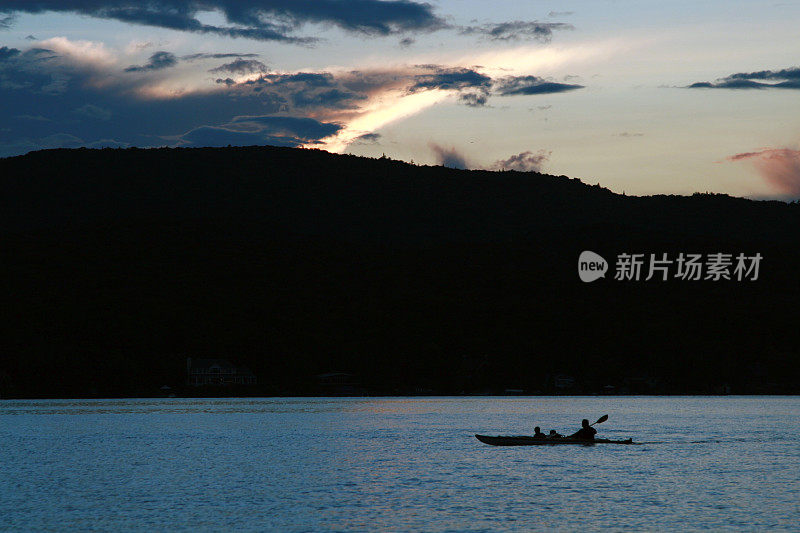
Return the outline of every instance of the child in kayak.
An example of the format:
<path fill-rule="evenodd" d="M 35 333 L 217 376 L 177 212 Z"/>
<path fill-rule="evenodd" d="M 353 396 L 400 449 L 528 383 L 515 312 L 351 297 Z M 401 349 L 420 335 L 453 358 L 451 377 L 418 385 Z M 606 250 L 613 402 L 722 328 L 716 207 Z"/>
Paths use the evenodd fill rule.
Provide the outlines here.
<path fill-rule="evenodd" d="M 556 430 L 551 429 L 548 436 L 547 434 L 547 438 L 549 439 L 552 439 L 563 438 L 563 435 L 560 434 L 556 432 Z"/>
<path fill-rule="evenodd" d="M 580 440 L 594 440 L 594 435 L 598 432 L 593 428 L 591 427 L 587 419 L 583 419 L 581 429 L 576 432 L 568 437 L 569 438 Z"/>
<path fill-rule="evenodd" d="M 546 435 L 541 432 L 540 427 L 539 428 L 538 426 L 534 428 L 534 433 L 533 438 L 538 439 L 545 439 Z"/>

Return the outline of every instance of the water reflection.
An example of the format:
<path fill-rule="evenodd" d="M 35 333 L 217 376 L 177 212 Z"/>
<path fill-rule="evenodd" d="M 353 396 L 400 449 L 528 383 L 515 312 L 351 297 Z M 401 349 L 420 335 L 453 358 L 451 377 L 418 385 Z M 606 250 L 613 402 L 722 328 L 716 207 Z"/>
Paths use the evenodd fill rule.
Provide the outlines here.
<path fill-rule="evenodd" d="M 265 531 L 384 530 L 475 531 L 607 528 L 657 529 L 706 528 L 795 528 L 798 519 L 800 398 L 523 398 L 457 398 L 286 398 L 0 401 L 0 434 L 5 459 L 0 464 L 0 530 L 119 529 L 236 529 Z M 534 425 L 566 430 L 606 412 L 611 417 L 600 429 L 600 436 L 611 438 L 633 437 L 644 446 L 497 448 L 479 443 L 472 434 L 530 434 Z"/>

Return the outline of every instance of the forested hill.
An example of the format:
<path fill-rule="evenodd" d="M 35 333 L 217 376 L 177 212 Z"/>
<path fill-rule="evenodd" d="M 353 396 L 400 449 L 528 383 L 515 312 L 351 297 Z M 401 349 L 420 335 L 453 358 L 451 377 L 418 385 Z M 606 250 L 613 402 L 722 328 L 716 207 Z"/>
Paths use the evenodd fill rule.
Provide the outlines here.
<path fill-rule="evenodd" d="M 466 171 L 297 149 L 264 147 L 214 149 L 51 150 L 0 160 L 0 269 L 4 325 L 0 342 L 0 397 L 126 396 L 159 394 L 162 384 L 181 394 L 321 394 L 335 392 L 316 376 L 334 371 L 347 373 L 349 390 L 378 394 L 500 392 L 510 389 L 533 393 L 639 392 L 644 393 L 799 392 L 800 205 L 711 195 L 630 197 L 573 179 L 533 173 Z M 732 254 L 731 280 L 680 280 L 672 262 L 668 281 L 647 279 L 650 253 L 674 261 L 681 253 Z M 227 359 L 254 371 L 260 384 L 249 387 L 194 388 L 186 386 L 186 357 Z M 578 255 L 590 249 L 609 261 L 606 278 L 584 284 L 578 277 Z M 619 254 L 645 254 L 640 280 L 614 280 Z M 758 279 L 735 279 L 736 255 L 762 255 Z"/>

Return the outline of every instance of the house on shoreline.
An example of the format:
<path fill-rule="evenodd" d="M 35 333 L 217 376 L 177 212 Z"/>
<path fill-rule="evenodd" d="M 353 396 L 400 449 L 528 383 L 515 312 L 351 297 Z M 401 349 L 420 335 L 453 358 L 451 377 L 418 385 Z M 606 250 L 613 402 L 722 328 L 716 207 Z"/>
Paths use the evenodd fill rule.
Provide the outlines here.
<path fill-rule="evenodd" d="M 256 376 L 247 367 L 238 367 L 234 365 L 226 359 L 192 359 L 190 356 L 187 360 L 187 385 L 192 386 L 205 386 L 210 385 L 214 386 L 235 385 L 254 385 L 258 382 Z"/>

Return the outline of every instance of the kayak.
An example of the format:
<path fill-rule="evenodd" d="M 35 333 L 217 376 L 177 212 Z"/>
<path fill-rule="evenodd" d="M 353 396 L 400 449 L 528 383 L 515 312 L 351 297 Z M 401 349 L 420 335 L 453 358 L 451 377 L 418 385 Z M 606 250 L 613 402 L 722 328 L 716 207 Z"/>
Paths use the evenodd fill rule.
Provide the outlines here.
<path fill-rule="evenodd" d="M 624 444 L 629 445 L 634 444 L 632 439 L 622 440 L 596 439 L 591 441 L 567 438 L 544 439 L 536 438 L 529 436 L 489 436 L 476 434 L 475 437 L 480 441 L 487 444 L 497 446 L 517 446 L 540 445 L 565 445 L 569 444 L 590 446 L 591 445 L 600 443 L 605 444 Z"/>

